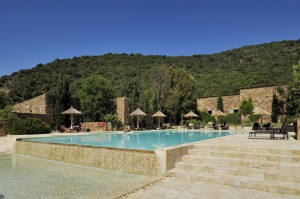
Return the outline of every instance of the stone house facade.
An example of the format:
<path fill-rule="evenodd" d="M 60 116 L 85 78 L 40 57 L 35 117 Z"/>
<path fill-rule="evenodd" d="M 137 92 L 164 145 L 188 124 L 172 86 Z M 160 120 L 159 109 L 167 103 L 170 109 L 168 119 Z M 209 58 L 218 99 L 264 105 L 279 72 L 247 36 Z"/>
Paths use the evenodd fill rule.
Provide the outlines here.
<path fill-rule="evenodd" d="M 44 94 L 36 97 L 25 101 L 20 103 L 13 106 L 13 112 L 17 115 L 22 118 L 31 117 L 35 117 L 39 118 L 48 124 L 52 127 L 55 127 L 55 97 L 52 95 L 46 93 Z M 131 106 L 132 102 L 128 99 L 124 97 L 120 97 L 115 100 L 117 110 L 117 114 L 120 120 L 123 124 L 130 125 L 131 123 L 131 119 L 129 114 L 133 111 Z M 73 107 L 80 110 L 80 103 L 78 98 L 72 98 L 71 103 Z M 137 105 L 141 108 L 143 106 L 140 104 Z"/>
<path fill-rule="evenodd" d="M 18 116 L 21 118 L 32 117 L 38 118 L 48 124 L 53 128 L 55 127 L 55 96 L 47 93 L 41 95 L 25 101 L 17 104 L 13 106 L 13 112 Z M 79 99 L 77 98 L 72 98 L 71 101 L 71 105 L 75 108 L 79 108 L 80 106 Z"/>
<path fill-rule="evenodd" d="M 286 88 L 286 85 L 280 84 L 279 85 L 265 86 L 258 87 L 242 88 L 240 90 L 240 94 L 236 95 L 234 95 L 222 96 L 224 111 L 226 114 L 235 112 L 239 112 L 239 108 L 242 101 L 246 100 L 250 97 L 252 98 L 252 102 L 254 106 L 254 107 L 263 109 L 264 110 L 270 113 L 272 112 L 272 107 L 273 93 L 277 94 L 278 96 L 278 92 L 277 90 L 279 87 L 284 88 Z M 212 112 L 217 110 L 217 103 L 218 97 L 216 96 L 211 96 L 213 97 L 208 97 L 198 98 L 197 101 L 197 106 L 198 110 L 202 111 L 206 111 L 211 114 Z M 264 120 L 268 121 L 269 119 L 270 121 L 271 116 L 264 116 Z"/>

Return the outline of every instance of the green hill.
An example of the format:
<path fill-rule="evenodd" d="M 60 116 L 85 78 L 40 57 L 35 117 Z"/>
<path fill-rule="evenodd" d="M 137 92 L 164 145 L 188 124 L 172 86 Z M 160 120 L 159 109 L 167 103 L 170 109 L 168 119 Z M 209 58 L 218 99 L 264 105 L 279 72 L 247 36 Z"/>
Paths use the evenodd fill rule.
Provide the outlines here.
<path fill-rule="evenodd" d="M 63 72 L 74 88 L 79 84 L 82 79 L 95 74 L 99 74 L 111 80 L 114 90 L 117 96 L 125 96 L 130 97 L 133 89 L 137 89 L 142 92 L 147 85 L 143 84 L 147 78 L 147 75 L 153 66 L 163 65 L 181 68 L 194 77 L 196 84 L 195 96 L 204 96 L 217 95 L 218 93 L 227 94 L 236 94 L 241 87 L 276 84 L 277 83 L 285 83 L 291 81 L 292 71 L 292 65 L 296 64 L 300 58 L 300 40 L 273 42 L 259 45 L 247 46 L 219 53 L 206 55 L 181 56 L 169 57 L 171 56 L 131 54 L 107 54 L 99 56 L 88 56 L 76 57 L 68 59 L 58 59 L 50 63 L 44 64 L 39 64 L 34 68 L 26 70 L 21 70 L 8 76 L 2 76 L 0 79 L 0 89 L 8 92 L 10 98 L 14 103 L 22 101 L 52 90 L 55 86 L 59 73 Z M 76 96 L 76 88 L 73 93 Z"/>

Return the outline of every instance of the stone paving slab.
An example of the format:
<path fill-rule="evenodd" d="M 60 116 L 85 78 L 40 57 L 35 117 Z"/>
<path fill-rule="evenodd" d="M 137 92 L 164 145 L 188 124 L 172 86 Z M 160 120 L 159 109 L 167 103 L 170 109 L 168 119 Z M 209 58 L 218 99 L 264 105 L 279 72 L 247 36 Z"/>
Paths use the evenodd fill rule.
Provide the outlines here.
<path fill-rule="evenodd" d="M 192 183 L 182 182 L 175 179 L 177 178 L 167 178 L 146 189 L 140 190 L 126 197 L 128 199 L 155 199 L 159 198 L 166 199 L 212 199 L 299 199 L 299 196 L 290 195 L 273 193 L 243 188 L 233 187 L 224 185 L 220 185 L 209 183 L 200 182 L 196 183 Z"/>

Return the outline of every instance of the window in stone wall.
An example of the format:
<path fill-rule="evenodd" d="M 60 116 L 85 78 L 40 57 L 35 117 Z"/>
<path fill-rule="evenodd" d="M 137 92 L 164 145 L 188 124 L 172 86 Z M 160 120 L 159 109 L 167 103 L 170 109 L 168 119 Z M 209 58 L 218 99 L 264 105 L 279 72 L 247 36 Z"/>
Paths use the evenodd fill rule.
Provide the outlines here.
<path fill-rule="evenodd" d="M 210 115 L 212 115 L 212 110 L 209 110 L 208 113 Z"/>
<path fill-rule="evenodd" d="M 238 109 L 234 109 L 234 113 L 239 113 L 239 110 Z"/>

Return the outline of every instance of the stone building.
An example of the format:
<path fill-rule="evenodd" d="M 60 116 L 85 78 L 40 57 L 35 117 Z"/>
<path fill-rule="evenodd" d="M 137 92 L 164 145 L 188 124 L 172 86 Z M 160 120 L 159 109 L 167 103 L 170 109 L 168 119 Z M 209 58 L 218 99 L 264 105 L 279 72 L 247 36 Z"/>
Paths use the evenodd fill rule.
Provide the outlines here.
<path fill-rule="evenodd" d="M 53 128 L 55 127 L 55 96 L 54 96 L 50 94 L 46 93 L 41 95 L 25 101 L 17 104 L 13 106 L 13 112 L 18 116 L 22 118 L 31 117 L 39 118 L 43 121 L 48 124 Z M 77 98 L 72 98 L 71 101 L 71 105 L 76 108 L 80 107 L 79 99 Z"/>
<path fill-rule="evenodd" d="M 224 111 L 224 112 L 228 114 L 228 113 L 239 112 L 239 108 L 242 101 L 242 100 L 246 100 L 250 97 L 252 98 L 252 102 L 254 106 L 254 107 L 263 109 L 264 110 L 270 113 L 272 112 L 272 105 L 273 93 L 278 94 L 277 89 L 280 87 L 284 88 L 287 86 L 280 84 L 278 85 L 266 86 L 254 87 L 244 88 L 240 89 L 240 94 L 238 95 L 230 95 L 222 96 Z M 217 96 L 214 96 L 210 97 L 205 97 L 197 99 L 197 106 L 198 110 L 202 111 L 206 111 L 210 114 L 212 114 L 212 112 L 217 110 L 217 102 L 218 98 Z M 270 120 L 271 116 L 267 116 L 263 118 L 266 120 Z"/>
<path fill-rule="evenodd" d="M 46 94 L 41 95 L 31 99 L 25 101 L 20 103 L 13 106 L 13 112 L 17 115 L 22 118 L 29 117 L 36 117 L 41 119 L 52 127 L 55 127 L 55 97 L 52 95 L 46 93 Z M 130 126 L 131 120 L 129 114 L 133 111 L 131 106 L 132 102 L 128 99 L 124 97 L 120 97 L 115 100 L 117 109 L 117 113 L 120 120 L 123 124 L 129 124 Z M 80 110 L 80 103 L 78 98 L 72 98 L 71 103 L 73 107 Z M 139 107 L 142 107 L 142 104 L 138 104 Z"/>

